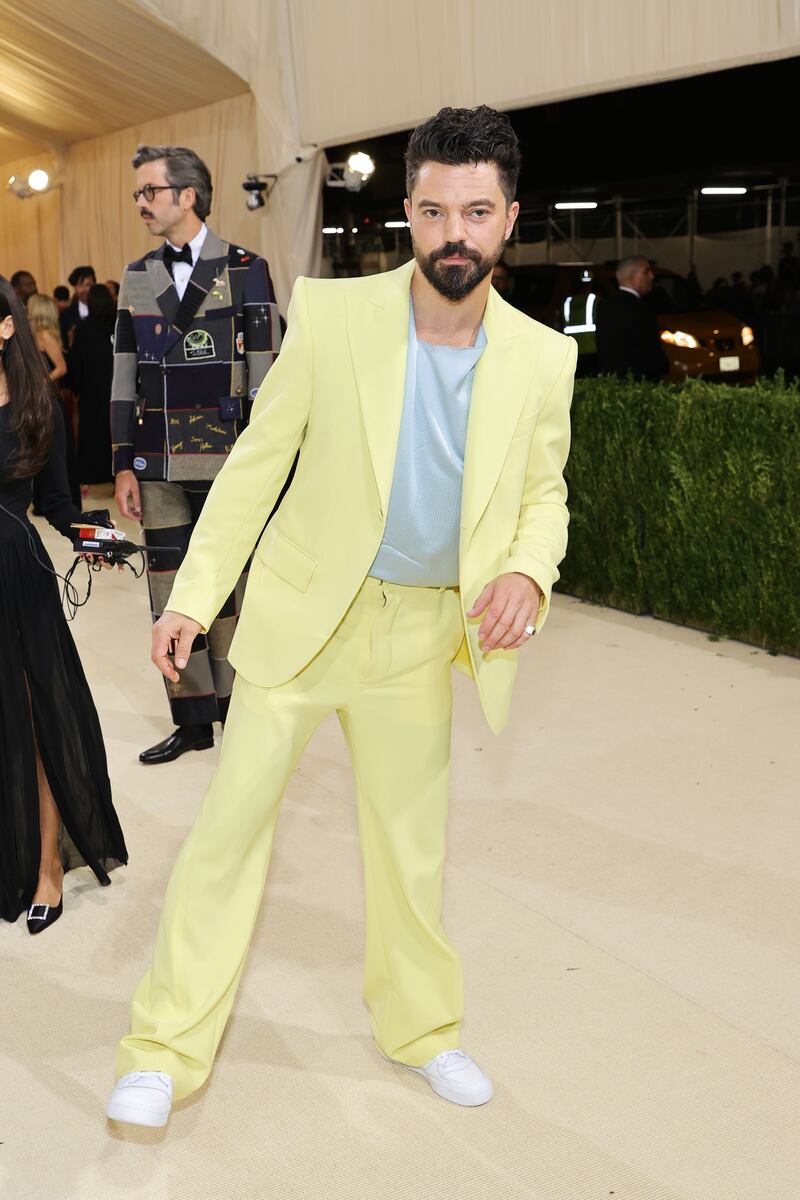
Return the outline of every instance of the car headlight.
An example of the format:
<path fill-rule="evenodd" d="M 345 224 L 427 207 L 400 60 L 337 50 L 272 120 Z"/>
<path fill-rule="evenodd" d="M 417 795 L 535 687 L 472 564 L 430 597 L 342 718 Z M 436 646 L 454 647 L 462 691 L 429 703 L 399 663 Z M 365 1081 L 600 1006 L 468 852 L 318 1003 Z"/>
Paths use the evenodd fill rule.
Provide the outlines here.
<path fill-rule="evenodd" d="M 663 330 L 660 335 L 662 341 L 668 344 L 681 348 L 695 349 L 699 347 L 699 343 L 695 337 L 689 333 L 679 330 L 674 331 L 668 330 Z"/>
<path fill-rule="evenodd" d="M 741 331 L 741 339 L 744 346 L 748 347 L 754 343 L 754 333 L 751 327 L 747 326 L 744 326 Z"/>

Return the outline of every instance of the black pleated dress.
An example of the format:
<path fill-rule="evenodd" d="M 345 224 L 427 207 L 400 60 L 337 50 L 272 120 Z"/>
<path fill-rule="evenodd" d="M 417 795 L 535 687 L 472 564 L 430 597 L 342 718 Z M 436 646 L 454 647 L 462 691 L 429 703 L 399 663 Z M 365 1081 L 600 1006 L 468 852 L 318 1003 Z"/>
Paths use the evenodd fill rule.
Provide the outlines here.
<path fill-rule="evenodd" d="M 60 848 L 64 871 L 88 864 L 102 886 L 110 883 L 108 871 L 127 862 L 127 850 L 111 796 L 104 745 L 97 714 L 61 604 L 59 586 L 39 534 L 26 517 L 32 490 L 32 479 L 8 479 L 6 466 L 17 445 L 16 435 L 9 431 L 8 406 L 1 406 L 0 421 L 0 918 L 13 922 L 29 906 L 37 884 L 40 860 L 39 809 L 36 763 L 36 742 L 62 822 Z M 71 539 L 70 522 L 79 521 L 81 513 L 71 500 L 66 478 L 62 424 L 57 413 L 49 460 L 39 474 L 42 512 L 52 526 Z"/>

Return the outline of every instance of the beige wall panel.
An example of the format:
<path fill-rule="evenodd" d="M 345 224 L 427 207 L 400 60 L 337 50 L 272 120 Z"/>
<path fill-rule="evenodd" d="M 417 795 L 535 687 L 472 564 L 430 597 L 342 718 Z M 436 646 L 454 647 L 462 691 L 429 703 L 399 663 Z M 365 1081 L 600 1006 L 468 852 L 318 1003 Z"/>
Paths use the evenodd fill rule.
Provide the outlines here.
<path fill-rule="evenodd" d="M 36 144 L 32 144 L 28 139 L 19 136 L 0 125 L 0 164 L 13 159 L 17 159 L 32 153 L 36 150 Z M 0 179 L 0 185 L 5 186 L 5 179 Z"/>
<path fill-rule="evenodd" d="M 58 188 L 22 201 L 4 187 L 11 173 L 25 179 L 33 168 L 42 167 L 52 173 L 56 167 L 51 155 L 40 154 L 35 157 L 20 160 L 0 167 L 2 186 L 0 190 L 0 273 L 8 277 L 21 268 L 32 272 L 41 291 L 51 292 L 53 287 L 61 281 L 60 241 L 61 231 L 62 190 Z"/>

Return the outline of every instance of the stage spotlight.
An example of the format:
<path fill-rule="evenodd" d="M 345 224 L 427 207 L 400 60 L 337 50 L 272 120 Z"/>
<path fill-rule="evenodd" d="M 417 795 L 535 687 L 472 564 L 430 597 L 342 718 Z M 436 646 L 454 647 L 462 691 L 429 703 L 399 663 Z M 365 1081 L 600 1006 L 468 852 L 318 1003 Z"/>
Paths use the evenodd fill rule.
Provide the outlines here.
<path fill-rule="evenodd" d="M 350 191 L 357 192 L 367 183 L 374 173 L 376 168 L 374 160 L 364 152 L 353 152 L 345 163 L 329 163 L 329 172 L 325 181 L 326 186 L 338 188 L 343 187 Z"/>
<path fill-rule="evenodd" d="M 37 194 L 49 190 L 58 185 L 52 183 L 48 172 L 40 167 L 31 171 L 26 180 L 20 178 L 15 175 L 10 176 L 7 183 L 8 190 L 21 199 L 27 199 Z"/>
<path fill-rule="evenodd" d="M 347 159 L 347 167 L 349 171 L 361 175 L 363 183 L 375 172 L 375 162 L 369 155 L 363 152 L 355 152 Z"/>

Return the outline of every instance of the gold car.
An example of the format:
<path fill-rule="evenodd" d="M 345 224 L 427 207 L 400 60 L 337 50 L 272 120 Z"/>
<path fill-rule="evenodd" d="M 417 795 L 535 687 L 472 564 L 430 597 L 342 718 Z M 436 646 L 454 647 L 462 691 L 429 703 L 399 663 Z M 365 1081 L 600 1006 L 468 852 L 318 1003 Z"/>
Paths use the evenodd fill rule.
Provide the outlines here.
<path fill-rule="evenodd" d="M 652 296 L 647 299 L 655 308 L 663 347 L 670 363 L 669 380 L 676 381 L 689 377 L 713 378 L 733 382 L 752 382 L 757 375 L 760 358 L 752 328 L 730 313 L 721 309 L 704 310 L 701 302 L 693 298 L 685 281 L 677 274 L 657 269 Z"/>

